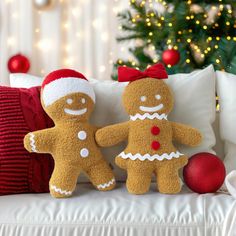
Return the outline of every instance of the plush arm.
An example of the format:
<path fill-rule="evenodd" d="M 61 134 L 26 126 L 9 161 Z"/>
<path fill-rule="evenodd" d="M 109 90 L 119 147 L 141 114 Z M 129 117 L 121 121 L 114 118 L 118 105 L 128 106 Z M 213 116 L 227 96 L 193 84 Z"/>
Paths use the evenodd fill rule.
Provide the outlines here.
<path fill-rule="evenodd" d="M 179 123 L 171 122 L 172 123 L 173 139 L 178 142 L 189 146 L 196 146 L 200 144 L 202 140 L 202 136 L 200 132 L 196 129 L 191 127 L 192 126 L 184 125 Z"/>
<path fill-rule="evenodd" d="M 127 139 L 129 130 L 129 122 L 126 122 L 118 124 L 108 126 L 100 129 L 97 131 L 95 136 L 97 144 L 102 147 L 105 147 L 115 145 L 124 140 Z"/>
<path fill-rule="evenodd" d="M 49 128 L 51 129 L 46 129 L 28 133 L 24 138 L 24 146 L 29 152 L 44 153 L 50 153 L 53 147 L 53 146 L 55 139 L 55 135 L 53 131 L 53 128 Z"/>

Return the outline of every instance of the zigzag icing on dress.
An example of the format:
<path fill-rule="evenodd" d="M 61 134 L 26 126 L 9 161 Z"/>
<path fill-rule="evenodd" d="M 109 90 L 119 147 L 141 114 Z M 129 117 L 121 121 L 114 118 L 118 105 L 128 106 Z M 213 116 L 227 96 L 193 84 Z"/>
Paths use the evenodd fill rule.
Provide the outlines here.
<path fill-rule="evenodd" d="M 120 153 L 119 156 L 120 157 L 124 159 L 128 159 L 135 160 L 137 159 L 142 161 L 147 160 L 152 161 L 157 160 L 161 161 L 165 159 L 170 160 L 173 158 L 178 158 L 184 154 L 181 153 L 177 151 L 175 152 L 171 152 L 170 154 L 166 153 L 164 153 L 160 155 L 156 154 L 152 155 L 148 154 L 142 155 L 139 153 L 133 154 L 129 153 L 125 154 L 125 152 Z"/>
<path fill-rule="evenodd" d="M 51 185 L 50 188 L 54 191 L 63 195 L 67 195 L 68 196 L 72 194 L 72 191 L 70 191 L 62 190 L 61 188 L 57 188 L 55 185 Z"/>
<path fill-rule="evenodd" d="M 144 115 L 137 113 L 136 115 L 132 116 L 131 114 L 130 119 L 130 120 L 134 121 L 139 119 L 140 120 L 148 119 L 153 120 L 153 119 L 164 120 L 162 119 L 167 120 L 167 115 L 165 114 L 164 113 L 159 115 L 158 113 L 154 113 L 152 114 L 148 113 L 142 114 Z"/>
<path fill-rule="evenodd" d="M 31 149 L 33 152 L 37 152 L 36 146 L 35 143 L 35 138 L 34 140 L 35 135 L 31 133 L 29 134 L 30 136 L 30 141 Z"/>
<path fill-rule="evenodd" d="M 106 183 L 98 185 L 97 186 L 98 189 L 103 189 L 107 188 L 113 184 L 115 183 L 115 179 L 113 177 L 113 179 Z"/>

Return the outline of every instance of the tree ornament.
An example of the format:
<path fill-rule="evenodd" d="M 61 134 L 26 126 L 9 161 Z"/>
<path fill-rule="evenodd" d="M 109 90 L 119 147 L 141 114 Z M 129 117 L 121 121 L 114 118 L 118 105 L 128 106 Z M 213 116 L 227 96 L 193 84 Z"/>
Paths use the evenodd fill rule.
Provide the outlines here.
<path fill-rule="evenodd" d="M 30 67 L 30 63 L 29 59 L 25 56 L 20 54 L 17 54 L 13 56 L 8 60 L 8 66 L 9 72 L 14 73 L 27 73 L 29 71 Z"/>
<path fill-rule="evenodd" d="M 34 0 L 34 4 L 36 8 L 43 10 L 45 10 L 45 8 L 47 8 L 52 5 L 53 0 Z"/>
<path fill-rule="evenodd" d="M 187 186 L 193 191 L 199 193 L 214 193 L 220 188 L 224 181 L 226 174 L 225 167 L 223 163 L 217 156 L 210 153 L 202 152 L 204 153 L 199 153 L 192 156 L 189 160 L 188 164 L 184 167 L 183 174 L 184 180 Z"/>
<path fill-rule="evenodd" d="M 162 59 L 165 64 L 168 65 L 174 66 L 175 65 L 179 62 L 180 58 L 180 54 L 178 50 L 172 49 L 168 49 L 164 51 L 162 55 Z"/>

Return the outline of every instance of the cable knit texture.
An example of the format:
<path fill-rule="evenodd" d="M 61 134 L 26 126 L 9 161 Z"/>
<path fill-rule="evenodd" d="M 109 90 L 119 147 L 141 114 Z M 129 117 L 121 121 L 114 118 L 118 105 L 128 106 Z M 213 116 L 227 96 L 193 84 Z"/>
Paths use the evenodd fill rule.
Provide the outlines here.
<path fill-rule="evenodd" d="M 9 194 L 33 192 L 48 192 L 49 190 L 48 184 L 53 168 L 53 160 L 50 155 L 42 154 L 31 154 L 23 147 L 23 139 L 26 133 L 47 127 L 51 127 L 53 123 L 43 110 L 40 101 L 40 88 L 36 87 L 29 89 L 22 89 L 0 86 L 0 194 Z"/>

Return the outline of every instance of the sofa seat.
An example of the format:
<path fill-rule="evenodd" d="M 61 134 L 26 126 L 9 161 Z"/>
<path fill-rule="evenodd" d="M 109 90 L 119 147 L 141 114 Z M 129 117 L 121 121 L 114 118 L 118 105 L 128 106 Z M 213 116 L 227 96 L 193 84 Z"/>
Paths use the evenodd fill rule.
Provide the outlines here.
<path fill-rule="evenodd" d="M 119 183 L 115 190 L 108 192 L 98 192 L 89 184 L 79 184 L 73 197 L 68 199 L 54 199 L 48 194 L 27 194 L 3 196 L 0 197 L 0 235 L 5 236 L 37 236 L 41 235 L 54 236 L 102 236 L 104 235 L 115 236 L 119 235 L 124 236 L 154 235 L 166 236 L 182 236 L 202 235 L 212 236 L 223 235 L 223 231 L 226 225 L 228 231 L 234 223 L 231 217 L 235 211 L 235 200 L 230 196 L 222 193 L 216 194 L 209 194 L 199 195 L 191 192 L 185 188 L 177 195 L 164 195 L 155 191 L 155 184 L 152 185 L 149 193 L 137 196 L 128 194 L 124 183 Z"/>

